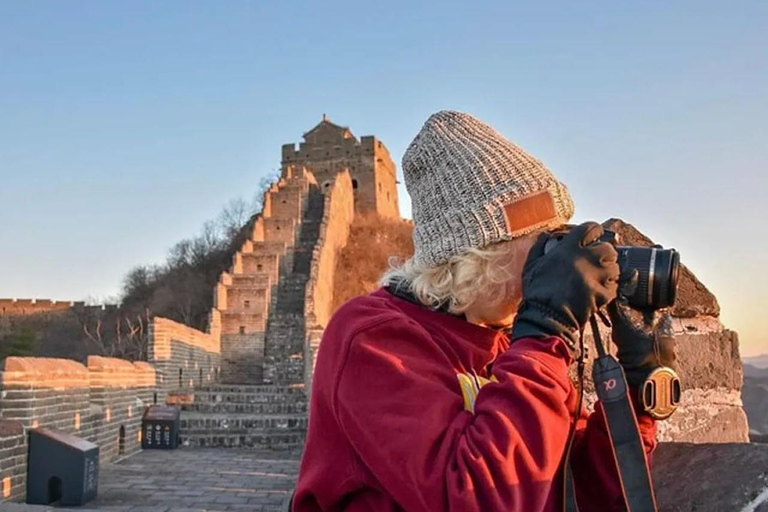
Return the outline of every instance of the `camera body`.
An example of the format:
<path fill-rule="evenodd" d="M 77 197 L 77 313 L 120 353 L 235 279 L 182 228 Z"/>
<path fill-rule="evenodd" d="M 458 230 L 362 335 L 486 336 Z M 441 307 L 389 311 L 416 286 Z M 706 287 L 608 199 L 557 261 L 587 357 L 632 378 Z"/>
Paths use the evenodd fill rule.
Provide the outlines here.
<path fill-rule="evenodd" d="M 614 245 L 618 253 L 618 262 L 621 272 L 621 276 L 619 285 L 624 297 L 630 305 L 638 309 L 659 309 L 673 306 L 676 299 L 679 271 L 679 253 L 674 249 L 665 249 L 660 246 L 646 247 L 624 246 L 619 245 L 619 238 L 618 234 L 607 229 L 597 242 L 606 242 Z M 558 232 L 552 234 L 544 249 L 545 253 L 554 248 L 567 232 Z M 625 281 L 632 279 L 637 275 L 636 286 L 628 290 Z"/>
<path fill-rule="evenodd" d="M 665 249 L 660 246 L 646 247 L 624 246 L 619 245 L 619 237 L 615 232 L 606 230 L 603 236 L 593 243 L 607 242 L 613 244 L 618 253 L 618 264 L 620 268 L 619 289 L 622 296 L 631 307 L 640 310 L 651 311 L 673 306 L 676 299 L 680 263 L 679 253 L 674 249 Z M 638 391 L 638 398 L 646 413 L 658 420 L 666 419 L 676 410 L 680 402 L 682 388 L 679 376 L 672 368 L 657 366 L 647 377 Z M 560 231 L 551 234 L 543 249 L 545 253 L 555 248 L 568 231 Z"/>

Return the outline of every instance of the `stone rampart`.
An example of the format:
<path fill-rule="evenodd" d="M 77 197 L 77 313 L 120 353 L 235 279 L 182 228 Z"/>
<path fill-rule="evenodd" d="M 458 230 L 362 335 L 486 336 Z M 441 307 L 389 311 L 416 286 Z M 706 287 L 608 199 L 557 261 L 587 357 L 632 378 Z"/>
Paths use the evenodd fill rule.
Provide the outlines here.
<path fill-rule="evenodd" d="M 85 311 L 102 312 L 116 309 L 117 305 L 113 304 L 91 305 L 86 306 L 84 302 L 72 301 L 61 301 L 49 299 L 22 299 L 0 298 L 0 316 L 14 316 L 31 315 L 50 312 L 60 312 L 74 310 L 81 312 Z"/>
<path fill-rule="evenodd" d="M 102 464 L 140 451 L 140 425 L 145 408 L 153 403 L 156 383 L 155 370 L 149 363 L 133 363 L 119 359 L 91 356 L 86 366 L 74 361 L 62 359 L 10 357 L 4 360 L 0 369 L 0 480 L 3 488 L 2 501 L 24 500 L 27 462 L 26 431 L 39 427 L 44 427 L 78 436 L 98 444 Z"/>
<path fill-rule="evenodd" d="M 304 365 L 305 363 L 305 384 L 309 389 L 317 348 L 319 344 L 319 335 L 329 321 L 332 311 L 334 287 L 334 276 L 338 253 L 347 243 L 351 225 L 354 219 L 354 192 L 349 173 L 343 172 L 337 175 L 330 190 L 326 192 L 324 209 L 319 235 L 313 253 L 309 279 L 306 286 L 304 307 L 306 335 Z"/>
<path fill-rule="evenodd" d="M 157 390 L 160 402 L 164 401 L 169 391 L 181 388 L 189 388 L 217 382 L 221 361 L 221 349 L 219 313 L 215 310 L 212 315 L 210 332 L 206 333 L 168 319 L 157 317 L 152 320 L 149 331 L 149 359 L 154 365 L 157 372 Z"/>

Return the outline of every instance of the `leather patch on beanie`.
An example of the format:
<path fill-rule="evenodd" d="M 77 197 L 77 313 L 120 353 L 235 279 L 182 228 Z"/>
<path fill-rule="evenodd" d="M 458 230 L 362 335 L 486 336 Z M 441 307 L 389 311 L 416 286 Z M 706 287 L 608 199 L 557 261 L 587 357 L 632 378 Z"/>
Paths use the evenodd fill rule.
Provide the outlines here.
<path fill-rule="evenodd" d="M 504 206 L 504 212 L 508 229 L 510 234 L 514 235 L 548 223 L 557 219 L 557 215 L 553 198 L 549 190 L 544 191 L 522 199 Z"/>

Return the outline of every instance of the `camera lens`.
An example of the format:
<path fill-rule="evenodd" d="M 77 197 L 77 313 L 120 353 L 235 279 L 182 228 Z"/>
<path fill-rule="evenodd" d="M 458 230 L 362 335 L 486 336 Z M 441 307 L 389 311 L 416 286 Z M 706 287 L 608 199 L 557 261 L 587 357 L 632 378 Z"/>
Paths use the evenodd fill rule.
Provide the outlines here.
<path fill-rule="evenodd" d="M 657 308 L 669 307 L 673 305 L 676 298 L 679 270 L 679 253 L 673 249 L 658 249 L 656 256 L 656 270 L 654 274 L 656 278 L 654 283 L 655 293 L 654 292 L 652 307 Z"/>
<path fill-rule="evenodd" d="M 636 269 L 638 274 L 638 284 L 632 296 L 627 297 L 630 304 L 636 307 L 657 309 L 672 306 L 676 298 L 679 270 L 679 253 L 673 249 L 666 249 L 650 247 L 617 247 L 619 254 L 619 263 L 623 275 L 625 270 Z"/>

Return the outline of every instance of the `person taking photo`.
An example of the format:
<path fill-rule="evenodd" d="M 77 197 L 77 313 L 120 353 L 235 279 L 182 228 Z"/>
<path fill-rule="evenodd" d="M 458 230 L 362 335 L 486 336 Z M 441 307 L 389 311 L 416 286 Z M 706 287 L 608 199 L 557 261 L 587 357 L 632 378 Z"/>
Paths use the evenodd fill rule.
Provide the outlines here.
<path fill-rule="evenodd" d="M 568 372 L 578 355 L 580 337 L 591 316 L 616 299 L 620 271 L 614 246 L 600 240 L 604 229 L 593 221 L 570 228 L 553 250 L 544 250 L 550 232 L 564 228 L 575 210 L 568 191 L 541 162 L 478 119 L 459 112 L 441 111 L 430 117 L 403 156 L 403 171 L 413 210 L 415 254 L 383 277 L 381 289 L 341 306 L 327 326 L 318 353 L 312 389 L 309 430 L 292 507 L 293 512 L 441 512 L 533 512 L 562 510 L 565 497 L 565 458 L 569 451 L 576 501 L 581 512 L 624 510 L 622 492 L 600 402 L 588 415 Z M 652 327 L 611 307 L 619 359 L 632 386 L 654 358 Z M 656 447 L 656 422 L 637 407 L 637 420 L 646 454 Z M 574 427 L 572 449 L 567 448 Z"/>

